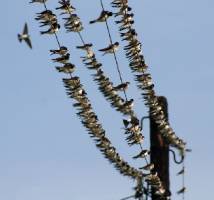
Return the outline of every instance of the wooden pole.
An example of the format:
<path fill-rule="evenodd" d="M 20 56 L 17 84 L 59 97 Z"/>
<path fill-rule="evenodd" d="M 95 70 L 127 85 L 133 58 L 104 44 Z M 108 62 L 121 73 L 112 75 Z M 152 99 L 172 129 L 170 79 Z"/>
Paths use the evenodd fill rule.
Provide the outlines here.
<path fill-rule="evenodd" d="M 155 192 L 153 190 L 152 192 L 152 200 L 157 200 L 162 199 L 160 200 L 165 200 L 169 199 L 169 196 L 171 196 L 170 188 L 169 171 L 169 145 L 165 143 L 160 133 L 159 133 L 157 125 L 154 120 L 150 117 L 150 141 L 151 147 L 150 145 L 151 157 L 151 163 L 154 163 L 155 167 L 154 169 L 158 174 L 163 185 L 166 190 L 166 197 L 161 198 L 153 193 Z M 167 121 L 168 119 L 168 107 L 167 100 L 164 96 L 159 96 L 158 99 L 159 102 L 162 107 L 165 114 Z"/>

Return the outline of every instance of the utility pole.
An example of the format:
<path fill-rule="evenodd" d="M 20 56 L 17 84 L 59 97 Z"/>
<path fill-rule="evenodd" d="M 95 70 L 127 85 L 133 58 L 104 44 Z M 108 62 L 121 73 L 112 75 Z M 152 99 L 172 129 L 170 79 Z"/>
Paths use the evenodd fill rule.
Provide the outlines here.
<path fill-rule="evenodd" d="M 165 200 L 169 199 L 169 196 L 171 196 L 170 188 L 169 171 L 169 146 L 168 144 L 164 142 L 163 138 L 160 133 L 158 129 L 157 125 L 154 120 L 150 117 L 150 141 L 151 147 L 150 145 L 151 157 L 151 163 L 154 163 L 155 168 L 154 169 L 155 172 L 157 172 L 163 185 L 166 190 L 166 197 L 161 197 L 161 200 Z M 164 96 L 159 96 L 158 99 L 159 102 L 162 107 L 167 120 L 168 120 L 168 107 L 167 100 Z M 160 200 L 160 196 L 155 195 L 154 191 L 152 191 L 152 200 Z"/>

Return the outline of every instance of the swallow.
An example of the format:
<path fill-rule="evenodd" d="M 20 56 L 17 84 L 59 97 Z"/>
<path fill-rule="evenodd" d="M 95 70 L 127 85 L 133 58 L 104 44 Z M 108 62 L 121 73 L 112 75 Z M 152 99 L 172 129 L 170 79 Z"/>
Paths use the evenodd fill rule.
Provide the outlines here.
<path fill-rule="evenodd" d="M 60 57 L 52 59 L 54 62 L 57 62 L 65 64 L 69 59 L 70 58 L 70 54 L 68 53 Z"/>
<path fill-rule="evenodd" d="M 89 48 L 87 51 L 87 52 L 86 56 L 81 56 L 81 57 L 83 61 L 84 62 L 88 60 L 90 60 L 94 58 L 95 56 L 95 55 L 92 49 Z"/>
<path fill-rule="evenodd" d="M 125 5 L 121 7 L 119 11 L 120 12 L 114 13 L 115 18 L 116 17 L 121 15 L 125 15 L 123 14 L 127 13 L 132 10 L 132 8 L 126 5 Z"/>
<path fill-rule="evenodd" d="M 133 157 L 133 159 L 142 158 L 144 158 L 150 154 L 150 151 L 148 150 L 142 150 L 139 154 Z"/>
<path fill-rule="evenodd" d="M 129 145 L 131 146 L 137 144 L 141 144 L 144 140 L 144 136 L 140 133 L 136 133 L 132 134 L 125 139 L 127 140 Z"/>
<path fill-rule="evenodd" d="M 110 53 L 115 53 L 115 51 L 117 51 L 119 47 L 119 42 L 115 42 L 114 44 L 110 44 L 108 47 L 98 50 L 105 53 L 103 55 Z"/>
<path fill-rule="evenodd" d="M 128 5 L 128 0 L 113 0 L 115 1 L 111 2 L 112 6 L 115 7 L 121 7 L 125 5 Z"/>
<path fill-rule="evenodd" d="M 154 164 L 152 163 L 149 164 L 143 167 L 139 168 L 140 169 L 149 170 L 150 171 L 154 169 Z"/>
<path fill-rule="evenodd" d="M 43 35 L 44 34 L 53 34 L 57 32 L 59 30 L 60 26 L 58 23 L 53 23 L 55 24 L 52 24 L 50 28 L 46 31 L 41 31 L 39 32 Z"/>
<path fill-rule="evenodd" d="M 63 0 L 58 2 L 60 3 L 58 4 L 61 4 L 61 6 L 56 8 L 56 10 L 61 10 L 66 11 L 60 14 L 70 14 L 76 10 L 70 3 L 70 0 L 65 1 L 67 0 Z"/>
<path fill-rule="evenodd" d="M 57 23 L 57 19 L 55 18 L 50 19 L 50 17 L 48 20 L 44 20 L 40 21 L 40 25 L 41 23 L 40 27 L 48 26 L 52 26 L 50 25 Z"/>
<path fill-rule="evenodd" d="M 186 192 L 186 187 L 184 187 L 178 191 L 177 190 L 177 194 L 181 194 Z"/>
<path fill-rule="evenodd" d="M 130 99 L 130 100 L 125 102 L 123 106 L 126 107 L 133 107 L 134 103 L 134 99 Z"/>
<path fill-rule="evenodd" d="M 29 34 L 28 33 L 28 27 L 26 22 L 24 26 L 23 33 L 22 34 L 18 34 L 18 38 L 19 42 L 22 42 L 23 39 L 32 50 L 32 46 Z"/>
<path fill-rule="evenodd" d="M 178 175 L 184 174 L 185 170 L 184 166 L 177 174 Z"/>
<path fill-rule="evenodd" d="M 81 46 L 76 46 L 77 50 L 78 49 L 86 50 L 86 51 L 91 47 L 94 45 L 91 43 L 87 43 L 89 44 L 85 44 Z"/>
<path fill-rule="evenodd" d="M 37 13 L 37 18 L 36 16 L 35 20 L 46 20 L 44 21 L 48 20 L 51 20 L 55 18 L 56 20 L 56 15 L 54 14 L 53 13 L 51 10 L 46 10 L 44 11 L 43 11 L 39 13 Z"/>
<path fill-rule="evenodd" d="M 55 50 L 50 50 L 52 56 L 54 54 L 65 55 L 68 51 L 67 47 L 63 46 L 62 45 L 59 49 Z"/>
<path fill-rule="evenodd" d="M 132 21 L 129 21 L 125 23 L 120 26 L 119 31 L 127 30 L 131 28 L 131 27 L 134 23 L 134 20 L 130 20 Z"/>
<path fill-rule="evenodd" d="M 134 14 L 132 13 L 130 14 L 125 14 L 121 20 L 115 21 L 116 24 L 122 24 L 120 23 L 125 24 L 131 22 L 133 19 Z"/>
<path fill-rule="evenodd" d="M 116 86 L 113 88 L 117 91 L 122 91 L 127 90 L 130 83 L 131 82 L 124 82 L 126 83 L 122 83 L 117 86 Z"/>
<path fill-rule="evenodd" d="M 31 0 L 33 1 L 29 2 L 30 3 L 44 3 L 48 0 Z"/>
<path fill-rule="evenodd" d="M 66 21 L 65 26 L 72 26 L 76 25 L 80 23 L 80 19 L 77 14 L 70 14 L 69 17 L 64 18 L 62 18 Z"/>
<path fill-rule="evenodd" d="M 113 15 L 113 13 L 108 11 L 105 11 L 103 10 L 98 18 L 89 22 L 91 24 L 98 22 L 105 22 L 109 17 Z"/>
<path fill-rule="evenodd" d="M 84 29 L 82 23 L 78 17 L 73 18 L 75 19 L 71 19 L 71 21 L 67 21 L 65 24 L 65 29 L 66 27 L 67 32 L 79 32 L 83 30 Z"/>
<path fill-rule="evenodd" d="M 76 66 L 70 63 L 65 63 L 64 66 L 60 67 L 57 66 L 56 69 L 58 72 L 62 72 L 68 74 L 70 74 L 74 72 L 76 67 L 74 67 Z"/>

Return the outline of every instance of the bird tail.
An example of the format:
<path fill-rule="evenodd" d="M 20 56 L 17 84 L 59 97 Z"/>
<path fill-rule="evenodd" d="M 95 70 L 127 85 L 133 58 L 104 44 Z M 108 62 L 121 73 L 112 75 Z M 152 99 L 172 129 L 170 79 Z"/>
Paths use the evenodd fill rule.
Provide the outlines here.
<path fill-rule="evenodd" d="M 81 46 L 76 46 L 77 49 L 83 49 L 85 47 Z"/>
<path fill-rule="evenodd" d="M 63 72 L 63 69 L 60 67 L 55 67 L 58 72 Z"/>
<path fill-rule="evenodd" d="M 20 34 L 18 34 L 18 38 L 19 42 L 22 42 L 22 38 Z"/>
<path fill-rule="evenodd" d="M 40 34 L 42 35 L 48 32 L 44 31 L 40 31 Z"/>
<path fill-rule="evenodd" d="M 50 54 L 51 53 L 50 55 L 56 54 L 55 53 L 55 50 L 50 50 Z"/>
<path fill-rule="evenodd" d="M 97 20 L 93 20 L 88 23 L 92 24 L 96 22 L 96 21 Z"/>

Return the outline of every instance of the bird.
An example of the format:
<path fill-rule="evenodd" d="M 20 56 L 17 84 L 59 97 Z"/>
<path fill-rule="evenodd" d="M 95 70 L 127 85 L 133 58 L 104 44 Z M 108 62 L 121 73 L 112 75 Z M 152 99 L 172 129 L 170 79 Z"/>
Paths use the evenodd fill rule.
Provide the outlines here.
<path fill-rule="evenodd" d="M 50 10 L 47 10 L 43 11 L 39 13 L 37 13 L 37 18 L 36 16 L 35 20 L 39 20 L 50 21 L 56 20 L 56 15 Z"/>
<path fill-rule="evenodd" d="M 56 10 L 61 10 L 66 11 L 60 14 L 70 14 L 76 10 L 70 3 L 70 0 L 65 1 L 67 0 L 63 0 L 58 2 L 62 5 L 61 6 L 56 8 Z"/>
<path fill-rule="evenodd" d="M 119 91 L 123 91 L 127 89 L 129 84 L 131 83 L 129 82 L 124 82 L 126 83 L 122 83 L 114 87 L 115 90 Z"/>
<path fill-rule="evenodd" d="M 74 72 L 76 67 L 74 67 L 76 66 L 70 63 L 65 63 L 62 67 L 58 67 L 57 65 L 56 69 L 58 72 L 62 72 L 68 74 L 70 74 Z"/>
<path fill-rule="evenodd" d="M 76 46 L 77 50 L 78 49 L 86 50 L 87 52 L 88 48 L 89 48 L 93 46 L 93 44 L 91 43 L 87 43 L 89 44 L 85 44 L 81 46 Z"/>
<path fill-rule="evenodd" d="M 186 187 L 181 188 L 178 192 L 177 190 L 177 194 L 181 194 L 186 192 Z"/>
<path fill-rule="evenodd" d="M 108 47 L 98 50 L 105 53 L 103 55 L 110 53 L 115 53 L 115 51 L 117 51 L 119 47 L 119 42 L 115 42 L 114 44 L 110 44 Z"/>
<path fill-rule="evenodd" d="M 46 31 L 41 31 L 39 32 L 43 35 L 44 34 L 53 34 L 57 32 L 59 30 L 60 26 L 59 24 L 55 23 L 53 24 L 52 24 L 50 28 Z"/>
<path fill-rule="evenodd" d="M 113 15 L 113 13 L 108 11 L 103 10 L 98 18 L 89 22 L 91 24 L 98 22 L 105 22 L 109 17 Z"/>
<path fill-rule="evenodd" d="M 154 170 L 154 164 L 152 163 L 149 164 L 143 167 L 142 167 L 138 169 L 150 170 L 150 172 L 153 168 Z"/>
<path fill-rule="evenodd" d="M 31 0 L 33 1 L 29 2 L 30 3 L 44 3 L 48 0 Z"/>
<path fill-rule="evenodd" d="M 60 57 L 52 59 L 54 62 L 57 62 L 65 64 L 69 59 L 70 55 L 68 52 L 67 54 L 63 55 Z"/>
<path fill-rule="evenodd" d="M 28 26 L 26 22 L 24 26 L 23 33 L 22 34 L 18 34 L 18 38 L 19 42 L 22 42 L 23 39 L 32 50 L 32 46 L 29 34 L 28 33 Z"/>
<path fill-rule="evenodd" d="M 185 170 L 184 166 L 177 174 L 178 175 L 184 174 Z"/>
<path fill-rule="evenodd" d="M 54 54 L 65 55 L 68 51 L 67 47 L 63 46 L 62 45 L 59 49 L 55 50 L 50 50 L 52 56 Z"/>
<path fill-rule="evenodd" d="M 146 156 L 150 154 L 150 151 L 146 150 L 142 150 L 139 154 L 133 157 L 133 159 L 141 158 L 145 158 Z"/>

